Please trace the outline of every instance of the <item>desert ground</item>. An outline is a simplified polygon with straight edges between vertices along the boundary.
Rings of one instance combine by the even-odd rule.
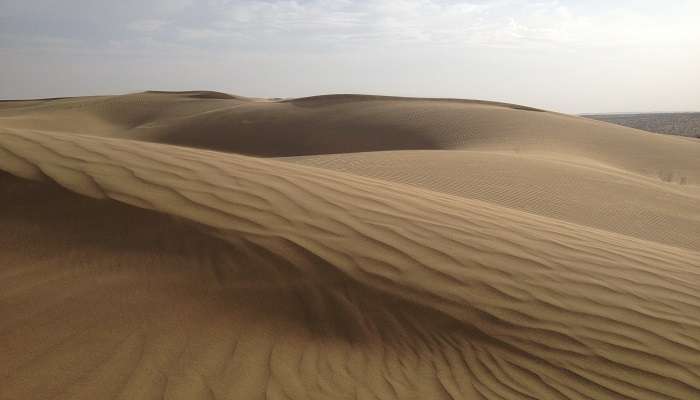
[[[214,92],[146,92],[138,94],[0,102],[0,399],[689,399],[700,399],[700,139],[648,133],[595,120],[510,104],[468,100],[332,95],[276,100],[246,98]]]
[[[642,130],[658,133],[700,138],[700,113],[696,112],[682,112],[680,113],[643,113],[621,114],[596,114],[584,115],[585,117]]]

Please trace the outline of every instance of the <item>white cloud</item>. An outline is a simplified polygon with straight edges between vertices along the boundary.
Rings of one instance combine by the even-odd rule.
[[[607,47],[617,45],[662,45],[671,41],[689,41],[699,30],[691,13],[666,15],[642,13],[631,6],[622,10],[614,8],[601,12],[594,7],[574,9],[561,1],[532,2],[523,0],[499,0],[484,2],[462,2],[438,0],[375,0],[363,2],[313,0],[309,1],[272,1],[254,0],[210,4],[207,10],[211,17],[204,26],[188,26],[184,29],[206,29],[208,35],[187,36],[192,39],[223,38],[229,37],[234,45],[237,38],[243,37],[257,39],[260,45],[273,47],[278,44],[282,47],[293,41],[304,41],[309,49],[316,44],[336,43],[334,47],[403,44],[407,43],[474,46],[541,47],[566,46]],[[679,10],[693,7],[691,3],[680,2]]]
[[[651,93],[667,102],[649,108],[663,110],[672,98],[676,108],[700,108],[700,76],[696,71],[700,62],[700,0],[668,0],[662,4],[654,0],[369,0],[123,0],[116,2],[85,0],[0,0],[0,50],[4,68],[13,72],[0,75],[0,97],[20,97],[29,92],[42,96],[75,94],[79,86],[86,93],[140,89],[151,82],[159,87],[220,89],[252,95],[289,96],[343,91],[425,96],[449,96],[503,100],[568,111],[643,110]],[[53,79],[60,72],[65,79]]]
[[[700,42],[700,28],[695,19],[700,12],[700,2],[675,0],[676,6],[653,13],[646,8],[629,4],[624,8],[607,6],[594,0],[583,6],[570,0],[529,1],[525,0],[460,1],[454,0],[372,0],[365,1],[334,0],[204,0],[152,1],[145,8],[140,1],[126,0],[97,8],[84,0],[66,0],[61,9],[54,8],[56,3],[43,0],[27,0],[26,3],[37,2],[36,8],[15,6],[7,9],[9,17],[0,18],[0,33],[23,35],[27,46],[33,45],[32,37],[81,38],[87,46],[98,46],[100,40],[139,44],[141,36],[149,36],[154,40],[171,45],[178,44],[190,47],[216,47],[223,50],[239,50],[251,47],[270,51],[289,48],[317,51],[335,49],[413,44],[417,45],[515,47],[523,48],[645,46]],[[29,20],[45,22],[34,24],[35,30],[26,30]],[[71,9],[71,4],[81,8],[81,13]]]
[[[149,33],[157,31],[161,29],[167,22],[167,21],[155,19],[144,19],[131,22],[127,25],[128,29],[133,31],[145,33]]]

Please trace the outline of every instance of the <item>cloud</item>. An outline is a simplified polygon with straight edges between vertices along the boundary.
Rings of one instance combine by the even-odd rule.
[[[604,47],[628,45],[662,45],[673,42],[698,41],[700,29],[692,18],[700,9],[690,1],[677,1],[674,7],[652,13],[639,2],[626,3],[624,7],[606,7],[595,0],[585,7],[574,1],[555,0],[534,2],[522,0],[462,1],[448,0],[370,0],[366,1],[332,0],[157,0],[146,2],[131,0],[107,3],[84,0],[67,0],[60,2],[45,0],[29,0],[22,2],[0,0],[0,38],[4,41],[12,40],[15,46],[35,47],[41,38],[81,40],[84,47],[103,48],[111,42],[132,43],[135,50],[145,37],[166,47],[215,48],[225,51],[239,50],[282,51],[289,49],[319,52],[347,48],[413,45],[466,47],[475,46],[532,48],[573,47]]]
[[[355,0],[122,0],[114,2],[87,0],[0,0],[0,58],[7,73],[0,75],[0,97],[70,95],[139,90],[149,87],[227,90],[255,96],[294,96],[343,91],[420,96],[447,96],[501,100],[568,111],[590,111],[642,109],[691,109],[700,107],[697,94],[700,39],[700,0],[668,0],[664,5],[655,0]]]
[[[133,31],[147,33],[151,33],[160,30],[167,22],[167,21],[155,19],[145,19],[131,22],[127,24],[127,28]]]

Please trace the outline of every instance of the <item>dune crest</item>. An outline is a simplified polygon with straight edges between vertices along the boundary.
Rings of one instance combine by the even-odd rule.
[[[6,153],[0,167],[24,178],[48,178],[73,191],[96,198],[109,198],[198,222],[225,240],[244,240],[290,259],[321,258],[325,267],[334,268],[360,285],[440,311],[466,325],[459,339],[479,345],[479,349],[550,384],[541,385],[542,393],[556,394],[564,387],[590,397],[618,395],[687,398],[698,394],[698,357],[700,325],[692,316],[700,315],[700,300],[693,289],[700,277],[696,269],[700,254],[523,213],[475,201],[466,200],[367,179],[247,157],[125,141],[70,135],[5,131],[0,138],[0,144]],[[449,342],[441,344],[441,351],[455,353],[467,369],[469,353]],[[491,391],[482,374],[472,372],[471,380]],[[620,376],[629,376],[624,385],[617,383]],[[636,293],[643,287],[645,296]]]
[[[522,157],[483,144],[431,161],[437,150],[271,159],[118,138],[46,130],[49,119],[30,130],[20,117],[0,119],[0,170],[23,179],[0,176],[9,228],[0,237],[10,250],[0,254],[0,306],[7,318],[0,325],[0,353],[9,355],[0,365],[0,398],[262,398],[611,399],[693,399],[700,396],[700,250],[692,234],[698,210],[694,162],[680,149],[675,160],[653,154],[644,165],[684,171],[683,185],[656,179],[646,171],[640,155],[607,163],[613,151],[588,159],[585,141],[560,146],[579,151],[580,161],[563,165],[537,143]],[[627,187],[642,197],[635,209],[638,226],[587,220],[548,206],[543,192],[514,189],[511,199],[494,190],[454,189],[450,173],[436,182],[426,182],[406,164],[443,168],[449,156],[510,171],[519,164],[545,180],[559,167],[564,180],[589,171],[592,190]],[[660,222],[663,201],[682,205],[675,220],[677,232]],[[634,131],[612,129],[613,141],[648,144]],[[679,150],[681,143],[664,137],[650,142]],[[590,203],[571,204],[579,213],[590,212]],[[466,173],[462,183],[479,182]]]

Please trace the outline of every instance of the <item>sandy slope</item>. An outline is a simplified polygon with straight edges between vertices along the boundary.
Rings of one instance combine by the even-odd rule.
[[[204,92],[188,92],[0,103],[0,212],[4,227],[0,236],[0,398],[122,398],[126,399],[271,398],[660,399],[700,399],[700,141],[643,133],[594,121],[508,105],[470,101],[331,96],[273,102]],[[192,147],[283,158],[262,158],[196,149]]]

